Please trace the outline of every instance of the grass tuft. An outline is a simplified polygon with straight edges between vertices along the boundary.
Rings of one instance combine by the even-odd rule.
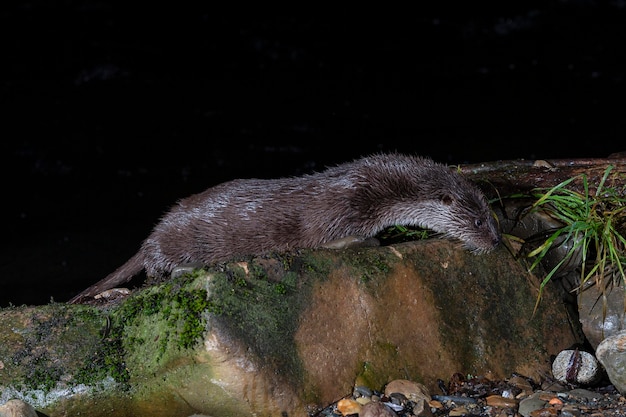
[[[606,185],[614,166],[609,164],[594,192],[590,187],[587,176],[583,174],[570,178],[551,188],[536,188],[531,191],[530,196],[536,199],[529,212],[541,210],[564,225],[554,230],[541,245],[529,253],[527,257],[534,258],[529,270],[535,269],[551,248],[566,243],[570,244],[565,256],[547,274],[542,280],[534,312],[536,312],[544,288],[560,267],[571,259],[580,256],[580,282],[575,290],[579,292],[591,284],[597,285],[605,302],[604,308],[606,313],[606,291],[619,279],[626,284],[625,268],[626,264],[626,240],[623,235],[626,224],[626,184],[619,188]],[[582,192],[572,190],[566,187],[576,180],[582,181]]]

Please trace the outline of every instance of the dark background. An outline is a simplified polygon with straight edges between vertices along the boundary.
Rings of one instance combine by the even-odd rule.
[[[376,151],[397,150],[429,156],[446,163],[470,163],[511,159],[603,157],[625,149],[626,4],[622,2],[562,1],[519,2],[489,8],[447,3],[439,10],[419,4],[407,9],[314,10],[292,15],[244,10],[225,12],[210,6],[155,5],[91,0],[56,2],[3,2],[0,12],[2,135],[3,246],[0,255],[0,306],[64,301],[112,271],[133,254],[164,211],[176,200],[231,178],[297,175]]]

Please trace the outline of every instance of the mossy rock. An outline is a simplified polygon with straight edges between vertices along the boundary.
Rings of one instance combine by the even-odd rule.
[[[533,377],[550,371],[550,356],[578,341],[570,329],[568,317],[559,297],[548,289],[533,317],[538,283],[503,247],[485,256],[475,256],[446,241],[427,242],[410,242],[384,247],[341,250],[313,250],[243,259],[218,265],[141,289],[122,301],[99,306],[52,304],[35,307],[14,307],[0,310],[0,383],[3,399],[20,398],[49,415],[131,416],[142,415],[175,417],[201,414],[225,416],[274,415],[307,416],[351,392],[356,381],[377,390],[392,379],[412,379],[434,390],[438,379],[446,379],[456,372],[506,377],[513,371]]]

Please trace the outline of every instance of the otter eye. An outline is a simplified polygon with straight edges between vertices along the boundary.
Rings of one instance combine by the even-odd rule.
[[[475,222],[475,227],[480,228],[482,225],[482,220],[480,219],[476,219]]]

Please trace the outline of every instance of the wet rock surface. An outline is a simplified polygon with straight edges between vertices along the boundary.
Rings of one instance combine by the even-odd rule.
[[[626,331],[620,331],[604,339],[598,346],[596,350],[596,354],[599,361],[604,367],[608,376],[612,382],[620,392],[626,393]]]
[[[594,285],[589,285],[577,298],[580,314],[580,321],[584,332],[590,344],[594,349],[598,347],[605,338],[615,335],[624,331],[626,326],[626,322],[624,296],[626,289],[617,277],[604,292],[600,291],[598,287]]]
[[[84,397],[84,401],[95,400],[94,407],[108,402],[117,414],[136,409],[135,415],[179,415],[183,412],[201,411],[222,416],[264,412],[303,417],[305,410],[318,410],[351,393],[355,386],[376,390],[408,374],[422,382],[393,382],[386,393],[390,398],[411,400],[426,413],[429,398],[422,391],[438,392],[440,376],[462,371],[479,375],[488,371],[495,380],[516,371],[535,379],[550,372],[550,357],[578,341],[569,326],[558,295],[548,290],[534,317],[535,283],[503,247],[481,257],[459,247],[457,243],[437,238],[427,242],[407,242],[385,247],[364,247],[342,250],[321,249],[240,260],[154,285],[126,296],[117,292],[111,298],[98,298],[93,306],[56,304],[47,309],[48,315],[37,314],[43,307],[3,309],[2,320],[12,325],[0,328],[0,357],[5,358],[0,383],[21,387],[30,376],[55,375],[60,379],[31,380],[34,386],[44,383],[51,389],[60,384],[65,387],[93,375],[98,382],[110,374],[134,392],[130,399],[119,392],[109,397]],[[57,336],[47,351],[24,349],[49,335]],[[80,336],[80,328],[90,328],[91,338],[78,344],[63,335]],[[65,354],[74,349],[72,364],[64,364]],[[449,387],[447,396],[459,393]],[[91,326],[79,326],[82,319]],[[3,395],[18,391],[3,390]]]

